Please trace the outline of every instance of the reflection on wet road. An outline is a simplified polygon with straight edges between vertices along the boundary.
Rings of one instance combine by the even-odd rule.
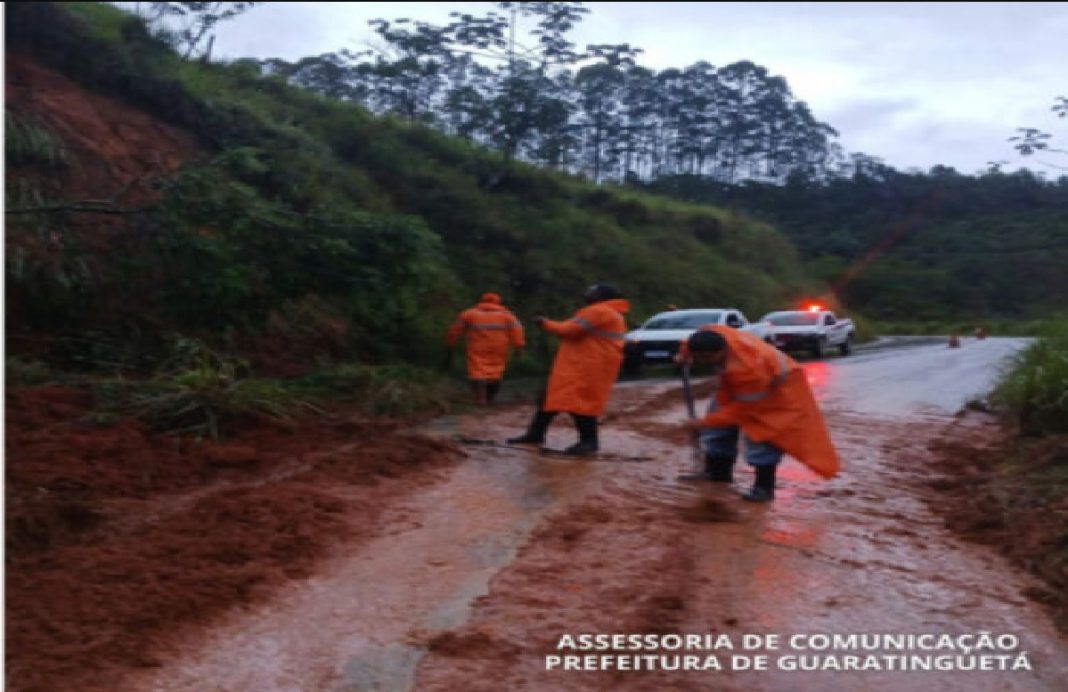
[[[930,344],[926,343],[901,349],[879,349],[866,352],[862,350],[849,357],[807,362],[803,365],[818,399],[822,404],[852,411],[856,413],[880,416],[897,416],[920,412],[953,413],[965,405],[969,399],[984,395],[992,387],[1003,364],[1026,343],[1025,339],[1003,338],[990,338],[983,340],[963,339],[961,348],[948,348],[945,342]]]

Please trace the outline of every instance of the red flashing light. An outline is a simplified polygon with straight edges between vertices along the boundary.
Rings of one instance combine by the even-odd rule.
[[[808,308],[807,308],[809,312],[818,312],[822,310],[821,306],[817,304],[813,304],[808,306]]]

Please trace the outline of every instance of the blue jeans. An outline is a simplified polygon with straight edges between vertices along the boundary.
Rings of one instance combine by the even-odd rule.
[[[708,428],[702,430],[699,437],[702,448],[707,456],[726,458],[733,460],[737,457],[739,436],[745,439],[745,461],[752,466],[775,466],[780,463],[783,452],[769,442],[755,442],[745,435],[740,433],[740,429],[736,426]],[[718,407],[714,398],[708,408],[709,412],[715,411]]]

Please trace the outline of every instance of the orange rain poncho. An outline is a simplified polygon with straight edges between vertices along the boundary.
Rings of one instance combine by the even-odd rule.
[[[468,377],[472,380],[500,380],[503,375],[507,359],[509,344],[518,349],[525,346],[523,328],[514,315],[500,304],[500,296],[486,292],[475,306],[461,312],[446,334],[446,344],[451,348],[462,335],[466,335],[466,356]]]
[[[597,416],[603,413],[623,359],[623,341],[626,328],[624,315],[629,309],[629,302],[623,299],[611,299],[589,305],[579,310],[571,319],[564,321],[545,321],[541,327],[547,332],[559,336],[562,340],[553,363],[543,410],[574,413],[578,415]]]
[[[727,341],[728,353],[716,395],[719,408],[701,419],[706,427],[738,426],[754,442],[768,442],[801,461],[814,471],[827,478],[835,476],[840,469],[840,462],[803,370],[796,362],[774,347],[751,335],[728,327],[707,325],[701,331],[715,331]]]

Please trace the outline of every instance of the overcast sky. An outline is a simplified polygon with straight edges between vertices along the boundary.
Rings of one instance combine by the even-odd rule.
[[[1008,161],[1007,171],[1023,165],[1055,176],[1063,173],[1041,165],[1039,159],[1064,166],[1057,154],[1021,158],[1006,140],[1022,125],[1051,132],[1062,147],[1068,143],[1068,120],[1060,120],[1050,110],[1056,96],[1068,94],[1068,3],[670,3],[586,3],[591,11],[570,36],[580,47],[590,43],[629,43],[645,50],[638,63],[650,68],[684,67],[702,59],[718,67],[746,58],[786,78],[795,96],[809,104],[815,116],[839,130],[842,147],[875,156],[900,169],[947,164],[964,173],[976,173],[992,161]],[[480,14],[493,8],[493,3],[303,3],[269,2],[218,28],[215,57],[281,57],[290,60],[345,48],[362,49],[375,37],[367,25],[368,19],[404,17],[443,24],[452,10]]]

